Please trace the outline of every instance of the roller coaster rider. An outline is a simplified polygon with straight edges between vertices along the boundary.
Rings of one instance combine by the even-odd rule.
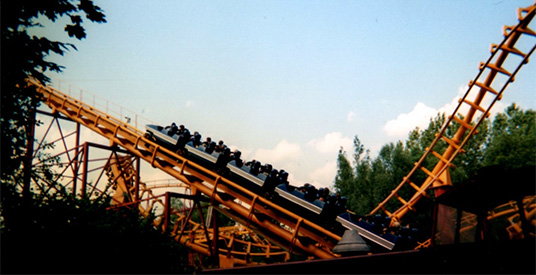
[[[268,199],[273,199],[273,196],[277,194],[278,193],[274,192],[276,187],[281,183],[279,177],[278,172],[276,169],[272,169],[270,173],[266,178],[262,186],[263,196]]]
[[[304,197],[304,199],[310,202],[313,202],[315,199],[316,201],[318,191],[314,186],[310,184],[306,184],[303,189]]]
[[[216,147],[216,143],[213,141],[211,141],[205,148],[205,152],[209,154],[213,154],[211,153],[215,152]]]
[[[174,122],[169,126],[165,127],[168,131],[168,135],[172,136],[177,135],[176,150],[179,154],[183,155],[187,154],[186,144],[190,144],[197,148],[202,145],[205,146],[204,151],[210,154],[214,152],[219,153],[214,166],[214,170],[221,175],[226,176],[230,173],[230,169],[226,165],[230,163],[239,168],[243,166],[249,166],[249,172],[256,176],[262,174],[266,176],[262,186],[262,195],[268,199],[273,199],[277,194],[274,189],[281,184],[293,189],[288,180],[289,173],[282,169],[278,170],[273,168],[271,164],[263,164],[256,160],[252,160],[245,163],[241,158],[241,152],[238,150],[231,152],[230,148],[226,146],[222,139],[217,144],[208,136],[205,142],[201,142],[201,134],[196,130],[192,136],[189,130],[183,125],[177,126]],[[329,195],[329,188],[322,188],[318,190],[312,185],[308,183],[297,189],[302,192],[306,201],[312,202],[316,199],[325,201],[325,204],[320,215],[324,217],[325,226],[330,227],[338,214],[345,211],[345,207],[346,199],[339,196]]]
[[[231,160],[231,150],[227,147],[222,151],[224,152],[220,153],[217,159],[215,165],[215,171],[221,175],[227,175],[230,171],[228,167],[227,169],[227,165]]]
[[[217,145],[216,148],[215,152],[216,151],[218,153],[222,153],[227,146],[225,145],[223,140],[220,140]]]
[[[202,136],[201,135],[198,131],[195,131],[193,136],[190,139],[193,145],[193,147],[197,148],[202,144],[201,139]]]
[[[168,135],[172,137],[173,135],[177,134],[178,130],[179,130],[176,124],[175,123],[174,121],[170,126],[165,127],[168,131]]]
[[[317,195],[317,199],[321,201],[326,202],[326,201],[330,194],[330,192],[329,188],[325,187],[322,187],[318,190]]]
[[[279,176],[279,178],[280,184],[284,184],[288,186],[289,185],[288,176],[288,172],[284,171],[286,170],[281,169],[278,174]]]
[[[272,165],[270,164],[263,164],[261,168],[261,172],[265,174],[266,176],[270,175],[273,169]]]
[[[240,168],[244,165],[244,163],[242,159],[240,158],[241,156],[241,152],[239,150],[235,150],[231,155],[230,157],[230,161],[234,161],[235,162],[234,165]]]
[[[207,137],[205,141],[203,141],[201,145],[203,145],[205,147],[209,147],[209,146],[212,142],[212,141],[211,137]]]
[[[336,195],[330,195],[325,202],[325,204],[320,214],[324,223],[324,228],[329,228],[333,225],[338,214],[346,211],[346,204],[347,200],[346,197],[342,197],[338,192]]]
[[[176,144],[177,152],[182,155],[186,154],[187,152],[185,145],[190,141],[191,135],[188,129],[183,126],[185,125],[180,125],[179,128],[178,133],[177,133],[179,137]]]
[[[259,174],[261,166],[261,163],[259,161],[253,160],[250,164],[250,174],[257,176]]]

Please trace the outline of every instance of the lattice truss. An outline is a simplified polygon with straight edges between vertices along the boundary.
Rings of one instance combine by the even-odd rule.
[[[131,117],[125,117],[123,111],[118,112],[119,118],[113,116],[108,104],[98,106],[93,99],[76,98],[51,87],[44,86],[33,80],[28,80],[29,85],[35,86],[44,106],[37,112],[44,125],[36,128],[36,139],[42,141],[35,149],[36,154],[46,147],[44,141],[57,145],[50,155],[61,158],[55,179],[70,190],[73,195],[94,198],[107,194],[112,196],[112,207],[137,207],[144,216],[155,215],[154,224],[197,253],[217,258],[222,266],[256,264],[256,258],[289,260],[289,253],[305,254],[318,258],[332,258],[340,256],[331,251],[339,240],[339,236],[295,214],[272,203],[268,200],[175,153],[144,137],[144,131],[138,130],[138,116],[131,125]],[[469,82],[467,91],[434,140],[414,167],[386,199],[369,213],[374,214],[381,211],[391,218],[392,222],[399,222],[408,211],[416,211],[415,205],[422,197],[434,196],[429,192],[450,184],[449,169],[457,155],[464,152],[463,147],[477,131],[478,126],[488,116],[493,105],[501,99],[505,90],[534,51],[536,34],[529,25],[535,14],[535,5],[518,10],[518,25],[504,27],[504,39],[500,44],[492,45],[490,59],[480,64],[478,75]],[[244,226],[218,227],[211,218],[206,220],[201,209],[208,205]],[[33,187],[48,192],[56,188],[34,180]],[[157,172],[168,177],[162,182],[152,180]],[[451,135],[446,130],[451,123],[457,125],[457,131]],[[51,163],[44,161],[34,163],[35,170]],[[192,211],[199,211],[200,221],[192,220]],[[427,167],[424,163],[434,163],[434,167]],[[415,180],[424,176],[423,183]],[[414,194],[405,199],[404,194]]]
[[[463,96],[459,98],[457,106],[447,120],[419,160],[399,184],[370,214],[382,212],[391,218],[392,223],[400,222],[403,216],[410,211],[416,211],[415,206],[421,198],[428,198],[441,193],[441,187],[452,185],[450,178],[450,169],[454,167],[453,161],[460,154],[465,153],[464,147],[474,135],[478,134],[478,126],[490,115],[490,111],[497,101],[501,100],[506,89],[515,79],[516,75],[523,66],[527,64],[536,47],[536,34],[530,26],[536,12],[536,4],[529,7],[518,9],[518,24],[513,26],[505,26],[503,30],[504,38],[500,44],[491,44],[491,54],[488,60],[479,64],[479,70],[475,78],[469,82],[467,90]],[[453,134],[447,131],[452,124],[457,129]],[[413,194],[408,198],[404,198],[404,194]],[[422,178],[426,179],[419,183]]]
[[[112,198],[111,207],[137,207],[143,216],[153,218],[153,224],[169,234],[175,240],[190,247],[195,257],[212,256],[217,255],[221,266],[249,265],[268,261],[287,261],[290,253],[273,244],[247,228],[237,223],[233,226],[219,226],[212,221],[213,208],[198,194],[193,194],[189,185],[178,180],[168,177],[164,174],[142,162],[139,158],[118,146],[108,145],[109,141],[101,138],[86,130],[80,124],[57,112],[51,113],[41,107],[37,112],[41,127],[37,127],[35,138],[41,142],[36,144],[35,155],[42,154],[42,149],[54,143],[54,149],[48,150],[42,161],[33,162],[33,169],[41,169],[50,164],[50,159],[58,159],[59,162],[54,163],[55,177],[49,182],[35,179],[32,183],[32,188],[43,194],[56,192],[60,187],[51,183],[57,181],[73,195],[95,199],[107,194]],[[150,177],[159,176],[165,179],[143,181],[142,173],[148,173]],[[81,142],[81,140],[99,140],[100,142]],[[191,213],[198,213],[195,219]]]

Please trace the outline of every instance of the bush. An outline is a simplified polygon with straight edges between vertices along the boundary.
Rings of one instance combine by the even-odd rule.
[[[1,273],[8,273],[187,273],[194,272],[188,265],[188,249],[174,241],[153,227],[149,221],[139,215],[136,209],[105,210],[109,206],[108,199],[93,201],[85,199],[75,199],[70,196],[55,195],[45,199],[37,199],[35,193],[29,198],[23,198],[12,185],[2,183],[1,223]]]

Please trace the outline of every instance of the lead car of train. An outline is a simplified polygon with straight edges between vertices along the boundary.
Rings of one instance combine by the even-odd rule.
[[[388,227],[390,222],[388,218],[378,215],[370,217],[362,217],[315,198],[308,198],[304,192],[299,191],[296,187],[291,185],[287,182],[278,184],[269,174],[261,173],[253,173],[250,165],[240,165],[241,160],[230,160],[230,150],[219,153],[204,145],[195,146],[188,136],[185,140],[179,129],[171,127],[165,127],[150,124],[145,126],[146,130],[146,137],[167,148],[209,169],[214,170],[245,188],[261,196],[268,197],[273,202],[289,210],[302,217],[330,230],[341,236],[346,229],[356,230],[367,242],[373,250],[403,250],[414,246],[417,231],[404,227],[393,229]],[[275,187],[266,187],[275,183]]]

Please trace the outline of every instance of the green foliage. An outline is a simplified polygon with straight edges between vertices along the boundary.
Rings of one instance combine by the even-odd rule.
[[[373,190],[373,183],[371,161],[369,156],[369,152],[367,151],[363,158],[359,157],[356,157],[356,165],[355,169],[356,173],[356,179],[354,192],[357,191],[359,192],[353,196],[352,199],[356,199],[357,204],[351,202],[350,206],[355,204],[358,208],[354,210],[359,213],[363,210],[371,206],[372,206],[373,198],[372,192]]]
[[[351,191],[355,189],[355,176],[353,170],[349,161],[348,161],[342,148],[338,151],[338,169],[334,184],[335,188],[339,190],[341,193],[348,194],[352,194]]]
[[[98,200],[76,199],[61,189],[53,194],[45,197],[37,197],[34,193],[31,198],[23,197],[12,184],[2,183],[1,225],[2,243],[2,272],[7,273],[172,273],[189,273],[193,271],[187,267],[188,259],[187,249],[155,229],[149,220],[140,216],[136,208],[128,209],[107,210],[110,198],[105,196]]]
[[[220,227],[230,226],[235,224],[236,222],[224,215],[220,215],[218,211],[215,209],[210,210],[211,207],[209,203],[203,202],[199,202],[199,205],[193,204],[191,208],[184,206],[180,198],[171,198],[171,206],[174,212],[171,216],[171,223],[174,223],[179,217],[179,212],[181,216],[187,216],[191,210],[191,215],[190,220],[195,221],[199,223],[204,222],[208,222],[207,226],[213,226],[210,224],[212,220],[207,221],[209,215],[209,211],[213,211],[211,212],[212,218],[216,218],[216,224]]]
[[[398,183],[394,185],[392,184],[400,180],[411,168],[414,161],[411,160],[411,156],[409,151],[400,141],[395,144],[391,143],[382,147],[377,158],[373,161],[374,195],[371,203],[372,204],[368,211],[372,209],[386,197],[388,196],[391,191]]]
[[[431,120],[427,128],[423,130],[417,128],[410,132],[405,142],[400,141],[384,145],[379,152],[377,158],[371,159],[367,151],[356,136],[354,140],[355,153],[354,157],[355,165],[353,174],[350,163],[342,149],[339,151],[338,160],[339,169],[335,181],[335,187],[342,195],[347,197],[349,209],[360,215],[366,215],[385,199],[400,183],[422,156],[444,124],[446,120],[445,114],[440,114]],[[449,170],[453,184],[460,183],[475,175],[480,168],[492,165],[500,165],[506,168],[516,168],[529,165],[536,165],[536,112],[532,110],[523,111],[514,104],[506,109],[504,113],[497,114],[492,124],[488,118],[483,121],[478,128],[478,134],[472,136],[464,147],[466,154],[460,154],[452,161],[456,168]],[[422,199],[416,207],[422,210],[405,217],[406,222],[424,225],[423,219],[430,219],[430,211],[422,211],[432,207],[431,201]],[[422,184],[427,177],[425,173],[419,170],[411,179],[415,184]],[[451,137],[457,132],[459,125],[451,122],[445,131],[445,135]],[[422,165],[429,170],[433,169],[438,160],[434,157],[428,157]],[[409,199],[416,191],[411,188],[398,190],[401,197]],[[433,150],[441,154],[446,150],[447,146],[446,142],[438,142]],[[387,206],[388,210],[401,205],[398,201],[392,199]],[[467,130],[465,136],[469,135]]]
[[[18,175],[25,158],[28,137],[26,135],[35,124],[34,117],[30,111],[36,108],[39,102],[34,89],[26,87],[25,78],[32,77],[44,83],[48,82],[49,78],[44,74],[48,71],[62,72],[63,67],[45,59],[51,54],[63,55],[68,50],[77,48],[72,44],[58,41],[52,41],[44,37],[38,37],[29,33],[30,29],[43,27],[38,21],[39,18],[47,18],[53,22],[62,17],[69,17],[72,23],[65,26],[65,30],[69,36],[80,40],[87,36],[82,25],[83,21],[82,14],[90,21],[100,23],[106,22],[105,17],[101,9],[93,4],[91,0],[66,0],[48,1],[18,0],[16,1],[1,1],[1,16],[1,53],[2,57],[0,125],[1,135],[1,180],[13,182],[17,180],[13,176]]]
[[[536,165],[536,112],[533,110],[524,111],[514,104],[506,109],[505,113],[498,114],[493,122],[490,135],[488,141],[488,147],[483,162],[484,166],[499,165],[512,169],[530,165]]]
[[[1,135],[1,209],[0,225],[1,235],[1,261],[2,273],[190,273],[194,271],[186,267],[188,250],[157,230],[150,221],[141,217],[136,209],[107,210],[110,199],[106,197],[92,201],[74,198],[61,186],[56,184],[57,176],[51,168],[58,165],[58,160],[45,152],[53,144],[45,144],[35,153],[37,160],[29,175],[23,175],[22,164],[30,160],[26,155],[27,145],[35,142],[29,134],[37,123],[33,114],[40,101],[33,88],[28,88],[25,81],[30,76],[45,84],[51,80],[45,74],[50,71],[61,72],[64,67],[46,59],[52,54],[62,55],[69,50],[76,50],[75,45],[32,35],[34,29],[44,27],[39,23],[47,19],[54,22],[63,16],[71,20],[63,27],[69,37],[80,40],[87,36],[83,24],[85,19],[98,23],[106,22],[104,12],[90,0],[60,0],[50,1],[18,0],[1,2],[1,53],[2,57],[0,125]],[[19,186],[27,176],[33,177],[36,189],[22,195]]]

